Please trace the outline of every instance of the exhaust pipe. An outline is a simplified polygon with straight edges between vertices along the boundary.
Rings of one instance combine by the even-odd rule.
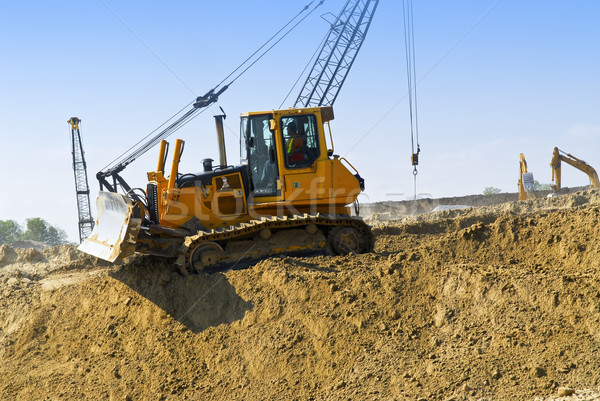
[[[223,121],[227,115],[223,114],[214,116],[216,125],[217,136],[219,151],[219,163],[221,168],[225,168],[228,164],[227,164],[225,144],[224,136]]]

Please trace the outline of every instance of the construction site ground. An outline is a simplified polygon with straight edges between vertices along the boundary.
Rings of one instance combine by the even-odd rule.
[[[183,277],[170,260],[137,256],[115,266],[80,253],[71,245],[46,248],[37,243],[0,248],[0,396],[8,400],[422,400],[600,400],[600,191],[588,190],[553,197],[517,202],[515,194],[476,196],[445,201],[391,202],[364,206],[376,237],[374,253],[360,255],[269,258],[247,268]],[[476,207],[430,212],[441,203]]]

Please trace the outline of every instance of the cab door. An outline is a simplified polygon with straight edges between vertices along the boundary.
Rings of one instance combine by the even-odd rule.
[[[245,138],[245,147],[253,188],[253,193],[254,197],[264,197],[279,196],[281,191],[278,187],[278,171],[277,154],[275,144],[275,134],[270,128],[270,120],[273,118],[271,113],[262,115],[255,115],[242,119],[242,137]]]

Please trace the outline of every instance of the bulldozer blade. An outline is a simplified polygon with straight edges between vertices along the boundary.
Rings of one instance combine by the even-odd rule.
[[[135,253],[136,241],[141,225],[141,219],[134,216],[135,201],[127,197],[117,193],[107,192],[100,192],[96,202],[98,215],[95,226],[90,236],[81,243],[78,247],[79,250],[107,261],[112,262],[122,259]]]

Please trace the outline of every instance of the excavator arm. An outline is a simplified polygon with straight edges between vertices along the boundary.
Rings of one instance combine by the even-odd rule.
[[[578,158],[555,147],[553,151],[552,159],[550,164],[552,169],[552,181],[556,183],[552,187],[555,192],[561,189],[561,162],[564,162],[574,167],[588,175],[593,188],[600,188],[600,182],[596,170],[586,162]]]

